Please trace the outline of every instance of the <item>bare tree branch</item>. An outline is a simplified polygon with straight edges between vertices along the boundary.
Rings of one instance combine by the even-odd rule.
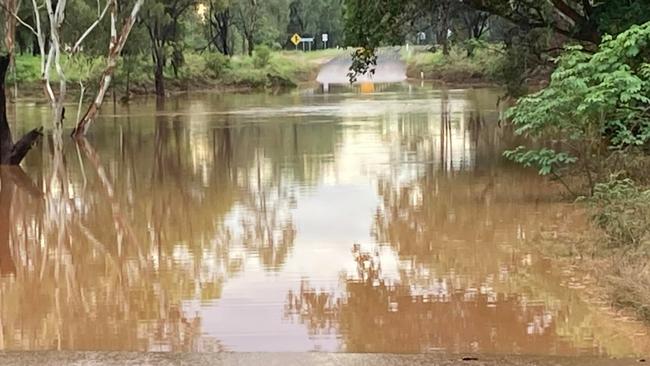
[[[36,30],[30,25],[23,20],[12,10],[8,8],[4,2],[0,2],[0,6],[3,10],[9,14],[18,21],[21,25],[25,27],[38,37],[38,34]]]
[[[98,18],[90,25],[73,46],[72,51],[74,53],[78,52],[80,48],[81,44],[85,39],[100,23],[103,19],[111,6],[115,7],[117,6],[116,1],[118,0],[107,0],[106,5],[103,10],[98,16]]]
[[[107,65],[101,77],[97,94],[94,101],[89,107],[85,115],[79,120],[75,129],[71,135],[76,138],[83,137],[86,133],[89,126],[94,120],[99,112],[105,96],[111,83],[114,71],[117,66],[117,60],[125,44],[135,22],[138,14],[145,0],[137,0],[129,17],[125,22],[118,36],[116,30],[115,6],[111,15],[112,22],[111,27],[111,41],[109,46],[109,50],[107,58]]]

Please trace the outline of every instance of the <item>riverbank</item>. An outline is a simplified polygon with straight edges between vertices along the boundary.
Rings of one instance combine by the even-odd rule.
[[[433,81],[441,85],[478,86],[493,86],[497,85],[512,88],[523,86],[524,90],[517,91],[525,93],[525,89],[536,90],[546,85],[552,70],[548,68],[539,68],[527,76],[523,83],[511,79],[521,77],[513,69],[513,63],[506,53],[503,45],[495,44],[479,44],[470,49],[466,46],[456,45],[452,46],[448,55],[444,55],[440,49],[435,50],[427,46],[417,46],[403,49],[401,55],[407,66],[407,76],[411,79]]]
[[[182,65],[175,70],[170,65],[165,71],[165,87],[167,95],[194,90],[236,91],[241,92],[266,89],[273,90],[292,88],[302,83],[314,80],[321,65],[331,59],[347,52],[343,49],[332,49],[309,52],[283,51],[272,51],[264,47],[259,47],[257,52],[251,57],[238,55],[229,58],[215,52],[185,53]],[[151,62],[146,56],[127,57],[121,61],[116,71],[112,86],[118,99],[126,100],[133,96],[154,94],[155,88]],[[104,63],[103,57],[93,57],[78,56],[77,58],[65,60],[63,64],[70,95],[78,97],[83,86],[86,90],[85,97],[92,97],[98,83]],[[29,55],[23,55],[16,58],[16,73],[9,76],[8,84],[12,93],[17,85],[18,99],[40,98],[43,92],[40,77],[40,58]],[[52,83],[58,83],[58,77],[53,74]]]
[[[391,365],[420,366],[428,365],[443,366],[558,366],[629,366],[638,364],[640,360],[628,359],[612,359],[581,357],[537,357],[513,355],[495,356],[483,356],[432,354],[409,355],[387,354],[301,353],[145,353],[123,352],[0,352],[0,363],[10,366],[17,365],[25,366],[48,365],[95,365],[99,366],[126,365],[196,365],[268,365],[296,366],[309,365],[337,365],[344,366],[369,365],[386,366]]]

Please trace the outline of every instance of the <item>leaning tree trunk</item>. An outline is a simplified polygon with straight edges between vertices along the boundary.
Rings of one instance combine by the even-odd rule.
[[[113,4],[111,16],[112,21],[111,28],[111,38],[107,60],[107,64],[101,77],[97,94],[93,102],[89,107],[85,115],[78,121],[75,129],[72,134],[73,137],[77,138],[86,134],[90,124],[95,120],[103,103],[106,94],[112,82],[114,72],[117,67],[117,62],[129,35],[136,20],[137,15],[145,0],[138,0],[133,9],[130,16],[125,22],[121,31],[118,36],[116,26],[116,15],[115,15],[117,3]],[[113,95],[115,98],[115,93],[113,89]]]
[[[41,135],[42,128],[35,129],[29,132],[14,144],[7,117],[6,108],[5,77],[10,63],[11,55],[6,56],[0,56],[0,165],[18,165],[36,142]]]

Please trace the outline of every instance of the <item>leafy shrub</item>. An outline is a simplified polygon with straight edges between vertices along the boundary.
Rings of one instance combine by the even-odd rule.
[[[153,80],[153,75],[151,71],[151,62],[149,57],[143,54],[125,54],[119,61],[118,67],[116,71],[116,77],[114,81],[119,85],[124,85],[128,76],[130,82],[139,83],[149,82]]]
[[[271,50],[268,46],[264,45],[260,45],[255,49],[253,59],[254,66],[259,69],[266,67],[269,63],[271,56]]]
[[[180,67],[178,69],[178,78],[181,80],[190,80],[204,74],[208,68],[206,55],[202,54],[193,53],[187,52],[182,58],[182,62],[179,62]]]
[[[219,77],[223,74],[225,69],[229,66],[229,58],[221,53],[207,53],[203,55],[205,61],[206,71],[214,77]]]
[[[534,138],[554,139],[556,148],[529,149],[522,147],[505,153],[507,157],[526,166],[534,166],[542,173],[562,174],[567,165],[574,164],[589,183],[589,188],[593,191],[595,183],[604,179],[614,167],[608,167],[602,164],[613,152],[646,145],[650,142],[650,67],[647,61],[650,54],[650,22],[640,26],[634,26],[615,38],[605,36],[597,52],[593,55],[578,46],[570,47],[558,61],[558,67],[552,76],[549,86],[537,93],[519,100],[516,106],[507,112],[519,134]]]

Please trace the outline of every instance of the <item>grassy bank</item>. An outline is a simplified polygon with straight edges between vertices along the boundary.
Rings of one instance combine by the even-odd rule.
[[[407,77],[414,79],[423,79],[446,84],[479,86],[498,85],[510,96],[519,96],[527,94],[531,90],[537,90],[547,85],[550,75],[553,71],[553,64],[541,63],[532,70],[527,70],[526,62],[521,59],[522,55],[514,55],[502,44],[490,43],[476,41],[470,44],[453,44],[448,55],[444,55],[440,49],[433,50],[428,46],[411,47],[409,51],[403,50],[402,56],[407,65]]]
[[[220,89],[233,90],[242,90],[291,88],[301,83],[314,80],[320,65],[345,51],[333,49],[310,52],[284,51],[272,51],[265,47],[259,47],[253,56],[240,56],[228,57],[212,52],[186,52],[182,65],[175,70],[169,64],[164,73],[166,90],[171,93],[192,90]],[[153,65],[149,57],[144,55],[123,57],[115,73],[114,86],[118,95],[137,95],[154,93]],[[81,55],[62,60],[68,86],[72,93],[78,92],[82,84],[90,90],[94,90],[105,64],[104,57],[89,57]],[[8,84],[12,86],[17,81],[19,97],[40,96],[42,92],[40,78],[40,58],[29,55],[21,55],[16,57],[16,73],[9,76]],[[52,82],[58,82],[58,75],[52,74]]]
[[[590,248],[599,266],[597,273],[607,296],[615,306],[630,310],[640,319],[650,323],[650,271],[648,259],[650,255],[650,188],[638,185],[628,179],[624,180],[614,180],[597,186],[593,197],[588,202],[591,207],[593,221],[601,234]],[[584,263],[590,267],[594,264]]]
[[[407,76],[411,78],[434,80],[450,83],[496,83],[502,79],[501,71],[505,62],[505,53],[500,45],[494,45],[475,47],[470,54],[468,48],[460,45],[454,45],[447,56],[440,50],[432,50],[428,47],[412,47],[409,51],[403,50],[402,56],[407,65]]]

